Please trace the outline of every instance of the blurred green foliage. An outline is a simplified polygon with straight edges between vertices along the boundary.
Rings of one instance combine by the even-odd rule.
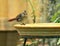
[[[60,16],[60,11],[58,11],[52,16],[51,20],[52,22],[56,20],[56,18]]]
[[[55,8],[55,12],[56,11],[53,15],[51,19],[51,22],[53,22],[58,18],[60,17],[60,4],[57,4]],[[60,19],[59,18],[56,22],[56,23],[60,23]]]

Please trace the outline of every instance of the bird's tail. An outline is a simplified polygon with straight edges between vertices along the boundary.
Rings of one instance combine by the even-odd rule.
[[[12,19],[7,20],[10,22],[16,20],[16,18],[12,18]]]

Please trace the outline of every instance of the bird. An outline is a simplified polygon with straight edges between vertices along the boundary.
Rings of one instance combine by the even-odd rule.
[[[25,11],[19,14],[14,18],[7,20],[10,22],[16,20],[18,22],[22,21],[26,16],[27,15],[26,10]]]

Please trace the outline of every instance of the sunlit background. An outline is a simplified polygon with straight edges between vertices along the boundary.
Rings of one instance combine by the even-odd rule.
[[[27,16],[26,23],[44,23],[57,22],[59,23],[60,21],[60,9],[59,11],[60,7],[60,1],[58,0],[0,0],[0,29],[8,29],[13,28],[12,25],[15,25],[13,24],[18,23],[14,21],[10,23],[9,24],[8,20],[15,17],[19,14],[23,12],[25,9],[27,12]]]
[[[14,29],[13,25],[19,23],[20,25],[21,21],[20,23],[16,21],[10,22],[8,22],[9,19],[14,18],[19,14],[23,12],[25,9],[27,12],[27,19],[26,17],[25,21],[23,21],[25,24],[30,23],[60,23],[60,0],[0,0],[0,30],[14,30]],[[46,38],[44,42],[44,39],[40,39],[36,38],[37,39],[28,39],[27,44],[26,42],[26,46],[45,46],[43,45],[48,46],[60,46],[59,43],[60,45],[60,38],[56,38],[52,39],[53,38],[50,39]],[[21,40],[20,38],[16,44],[18,45],[16,46],[23,46],[23,41],[25,40],[21,38]],[[12,36],[12,38],[14,36],[17,34],[13,35],[13,36],[12,35],[7,35],[10,37],[6,37],[9,39],[6,41],[10,42],[8,41],[11,37],[9,36]],[[9,46],[10,45],[8,42],[6,46]],[[7,32],[7,34],[8,34],[8,33]],[[13,33],[12,32],[12,34],[13,34]],[[5,33],[5,35],[6,35],[6,34]],[[11,39],[11,41],[12,41],[12,40]],[[49,41],[50,41],[50,42],[49,43]]]

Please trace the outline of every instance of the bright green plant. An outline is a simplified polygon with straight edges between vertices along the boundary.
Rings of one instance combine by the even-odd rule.
[[[56,20],[56,18],[60,16],[60,11],[58,11],[52,16],[51,21],[54,22],[52,21]]]
[[[53,15],[51,19],[52,22],[56,21],[56,23],[60,23],[60,19],[57,20],[57,18],[59,18],[60,17],[60,10],[58,8],[60,7],[60,4],[58,4],[56,5],[55,10],[57,11]],[[57,10],[58,9],[58,10]],[[57,20],[57,21],[56,20]]]

